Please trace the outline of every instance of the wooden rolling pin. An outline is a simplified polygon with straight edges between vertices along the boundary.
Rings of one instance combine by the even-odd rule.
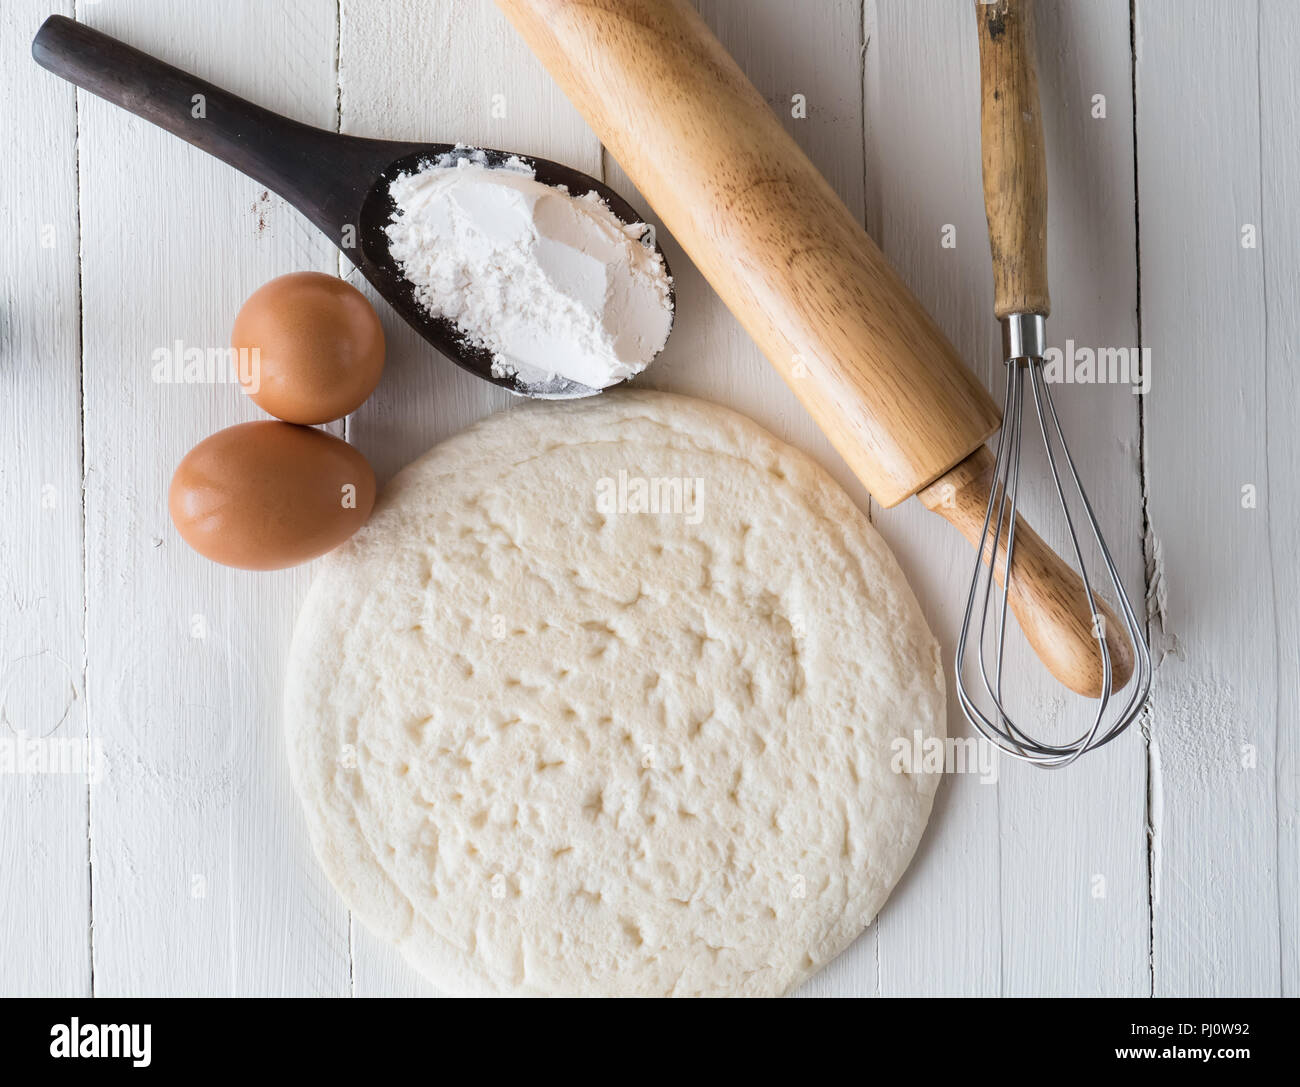
[[[726,304],[770,360],[876,500],[887,508],[918,492],[929,507],[978,542],[988,497],[992,458],[984,443],[1000,424],[997,406],[858,222],[796,143],[687,0],[496,0],[502,9]],[[1095,696],[1102,685],[1102,662],[1081,580],[1041,539],[1019,525],[1009,601],[1023,632],[1049,670],[1070,689]],[[1132,670],[1132,654],[1116,621],[1106,625],[1117,688]]]

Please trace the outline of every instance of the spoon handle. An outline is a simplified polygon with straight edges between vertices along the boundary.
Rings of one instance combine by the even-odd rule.
[[[353,222],[374,177],[393,156],[388,145],[315,128],[278,115],[70,18],[55,15],[46,20],[32,42],[33,58],[44,68],[86,90],[141,117],[240,170],[291,202],[335,243],[342,246],[347,225]]]

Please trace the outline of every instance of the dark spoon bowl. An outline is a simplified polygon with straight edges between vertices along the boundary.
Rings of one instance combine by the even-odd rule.
[[[32,41],[32,56],[42,67],[158,126],[231,165],[287,200],[333,241],[398,314],[440,352],[474,375],[520,395],[556,399],[587,396],[601,391],[560,377],[542,385],[521,383],[514,375],[494,375],[492,352],[468,341],[452,321],[429,314],[418,301],[413,284],[405,277],[390,253],[386,230],[395,208],[388,189],[395,177],[458,151],[457,145],[374,140],[318,129],[278,115],[65,16],[50,16]],[[581,196],[594,190],[620,220],[629,225],[645,221],[622,197],[593,177],[552,161],[483,148],[488,166],[498,166],[514,156],[534,170],[537,181]],[[670,275],[667,260],[658,244],[654,245]],[[654,240],[648,228],[643,245]],[[675,316],[675,295],[669,297]]]

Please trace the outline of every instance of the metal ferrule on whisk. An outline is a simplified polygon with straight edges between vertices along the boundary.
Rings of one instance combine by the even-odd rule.
[[[1003,357],[1007,360],[1019,359],[1042,358],[1046,350],[1046,321],[1043,315],[1032,313],[1014,313],[1003,318],[1001,322],[1003,349]]]

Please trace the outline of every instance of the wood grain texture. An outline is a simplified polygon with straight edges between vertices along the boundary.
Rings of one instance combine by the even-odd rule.
[[[1286,5],[1197,5],[1194,19],[1180,2],[1138,0],[1136,75],[1142,271],[1142,333],[1153,352],[1154,388],[1144,404],[1150,555],[1158,590],[1152,599],[1153,623],[1166,651],[1155,678],[1151,732],[1158,796],[1154,907],[1155,994],[1267,995],[1280,993],[1286,966],[1294,973],[1295,899],[1284,900],[1284,878],[1294,887],[1296,717],[1283,717],[1283,705],[1295,706],[1295,599],[1277,591],[1294,583],[1297,476],[1293,441],[1295,400],[1282,423],[1277,398],[1294,391],[1294,315],[1297,209],[1295,202],[1297,83],[1276,77],[1292,53],[1269,41],[1273,31],[1296,28]],[[1265,49],[1273,81],[1263,86]],[[1282,912],[1290,947],[1282,948]]]
[[[981,139],[985,202],[995,286],[995,315],[999,318],[1015,313],[1050,314],[1047,250],[1047,176],[1042,120],[1035,63],[1034,0],[975,0],[981,71]]]
[[[7,447],[0,461],[0,499],[7,514],[0,525],[0,741],[12,756],[28,738],[51,749],[63,742],[84,750],[86,654],[83,629],[81,418],[75,91],[56,84],[28,60],[31,37],[52,6],[45,0],[20,0],[0,7],[0,98],[17,122],[9,127],[8,166],[0,177],[0,200],[7,222],[0,243],[4,287],[0,302],[0,426]],[[82,775],[7,772],[0,778],[0,995],[90,995],[90,894],[86,827],[87,779]]]
[[[223,347],[240,302],[266,279],[289,270],[335,266],[330,245],[279,201],[228,168],[94,97],[80,97],[86,448],[88,710],[91,732],[105,744],[106,773],[91,795],[96,992],[101,995],[275,993],[338,995],[347,989],[346,915],[310,857],[283,759],[279,720],[282,660],[309,568],[266,576],[214,566],[186,548],[168,520],[166,493],[173,467],[192,445],[218,428],[260,415],[235,385],[157,384],[151,377],[154,351],[174,346]],[[250,0],[178,10],[165,0],[88,6],[81,14],[95,26],[238,93],[308,122],[333,126],[336,97],[334,5],[317,0],[270,6]]]
[[[823,4],[796,11],[781,2],[738,4],[733,0],[701,0],[697,9],[726,49],[744,62],[744,70],[790,134],[857,218],[864,214],[864,164],[862,94],[862,13],[856,2]],[[650,208],[609,152],[605,153],[606,180],[634,203],[658,229],[676,278],[677,302],[674,331],[663,354],[634,384],[679,392],[732,406],[817,458],[865,511],[871,509],[868,492],[789,388]]]

